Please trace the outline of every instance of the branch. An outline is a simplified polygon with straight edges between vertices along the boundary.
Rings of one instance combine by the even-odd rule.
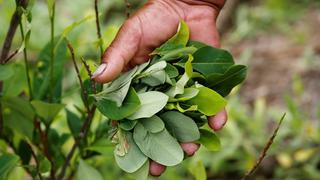
[[[40,172],[39,171],[39,166],[40,164],[37,157],[35,152],[34,151],[32,147],[28,142],[27,144],[28,148],[29,148],[34,159],[36,164],[37,173],[40,180],[44,179],[43,178]]]
[[[69,50],[71,54],[71,58],[79,81],[82,93],[84,99],[84,103],[87,110],[89,112],[90,110],[88,98],[88,94],[86,89],[85,89],[83,81],[80,75],[80,72],[78,67],[76,63],[74,51],[74,49],[68,39],[64,39],[67,41],[67,45]]]
[[[90,79],[91,87],[92,89],[94,94],[97,93],[96,86],[96,82],[92,80],[92,73],[89,66],[86,62],[82,56],[81,60],[82,58],[82,63],[83,63],[86,70],[88,74]]]
[[[96,20],[97,36],[99,41],[100,53],[100,57],[102,58],[103,53],[102,38],[100,25],[99,14],[98,4],[98,0],[96,0],[94,1],[94,5]]]
[[[8,57],[11,47],[14,36],[21,19],[22,11],[18,9],[20,8],[18,7],[26,8],[28,4],[28,0],[20,0],[18,1],[17,2],[17,6],[15,11],[11,19],[9,28],[6,35],[5,40],[3,45],[1,54],[0,59],[0,63],[3,64],[4,64],[10,60],[16,53],[11,54],[9,59]]]
[[[286,113],[284,113],[279,122],[271,137],[269,139],[258,159],[254,166],[242,177],[242,180],[244,180],[248,178],[248,177],[254,173],[254,172],[259,166],[265,157],[266,157],[267,153],[267,152],[270,148],[273,143],[275,138],[282,123],[286,115]]]
[[[125,11],[128,19],[130,17],[130,13],[131,7],[132,7],[130,2],[128,1],[130,0],[124,0],[126,8],[125,7]]]
[[[67,168],[74,154],[76,149],[79,145],[82,139],[86,138],[88,131],[90,128],[91,124],[96,108],[96,107],[94,104],[90,109],[89,104],[90,103],[84,103],[88,105],[87,108],[88,110],[86,119],[81,128],[80,131],[79,135],[75,138],[75,142],[72,147],[66,158],[66,159],[61,169],[61,171],[59,175],[56,177],[59,179],[63,179],[64,176]],[[79,71],[75,63],[74,49],[70,43],[68,43],[68,47],[70,52],[71,52],[72,60],[73,60],[80,83],[82,91],[84,92],[84,87],[82,82],[83,82],[80,76]],[[88,95],[86,92],[84,95],[84,100],[87,99],[88,101]]]

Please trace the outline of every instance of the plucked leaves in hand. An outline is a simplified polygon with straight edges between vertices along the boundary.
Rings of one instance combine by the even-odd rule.
[[[143,125],[146,130],[152,133],[157,133],[161,131],[165,128],[165,126],[163,122],[159,117],[154,115],[155,116],[153,116],[149,118],[144,118],[139,120],[139,122]]]
[[[151,159],[163,165],[169,166],[173,166],[178,164],[182,162],[184,154],[183,151],[180,146],[176,139],[171,136],[166,129],[160,132],[156,133],[152,133],[148,131],[147,130],[143,125],[138,123],[135,128],[133,137],[135,142],[143,153]]]
[[[116,102],[102,98],[96,102],[97,107],[101,113],[107,117],[112,120],[120,120],[125,118],[136,112],[139,109],[140,105],[141,104],[138,96],[133,88],[131,88],[128,93],[122,104],[121,108],[117,106]]]
[[[193,98],[187,101],[187,104],[193,105],[197,105],[199,111],[207,116],[211,116],[214,115],[223,109],[225,106],[227,102],[226,101],[223,97],[214,91],[206,87],[199,87],[199,93]]]
[[[226,50],[218,49],[210,46],[206,46],[199,49],[194,53],[193,54],[194,60],[192,64],[193,68],[201,73],[206,76],[213,73],[218,73],[223,74],[228,68],[234,64],[233,58],[231,54],[227,51]],[[187,60],[183,60],[176,64],[183,66],[186,61]]]
[[[149,158],[165,166],[173,166],[182,162],[184,154],[179,142],[197,142],[202,144],[211,151],[217,151],[220,147],[220,141],[214,133],[200,128],[207,122],[207,116],[214,115],[223,109],[227,103],[223,96],[228,95],[232,88],[244,80],[246,72],[246,67],[241,65],[235,65],[231,54],[224,50],[215,48],[199,42],[188,42],[189,36],[189,30],[185,22],[181,22],[177,34],[150,54],[155,56],[149,62],[139,65],[130,71],[121,75],[115,80],[105,85],[101,93],[94,95],[97,107],[103,115],[112,120],[118,120],[112,131],[112,142],[116,144],[114,152],[115,159],[120,168],[127,172],[134,172],[140,174],[140,178],[145,179],[148,174]],[[202,164],[197,163],[198,167],[191,172],[198,179],[206,179],[205,170]],[[104,148],[99,147],[91,150],[101,152]]]
[[[127,132],[125,136],[127,140],[128,146],[128,151],[124,156],[120,156],[115,153],[114,154],[115,159],[120,168],[129,173],[135,172],[136,171],[141,167],[144,165],[148,158],[142,153],[133,140],[132,133],[128,132]]]
[[[163,109],[166,104],[168,100],[168,96],[163,93],[155,91],[149,91],[144,93],[138,94],[139,100],[140,98],[141,105],[139,108],[135,113],[128,117],[126,118],[133,120],[141,118],[148,118],[154,115],[158,112]]]
[[[172,51],[171,50],[183,47],[185,47],[188,42],[189,38],[189,34],[190,34],[188,25],[183,21],[181,21],[179,25],[179,27],[177,33],[172,37],[165,43],[155,50],[152,54],[156,54],[163,55],[168,54],[168,51]]]
[[[220,150],[220,141],[219,139],[214,133],[204,129],[200,129],[200,139],[197,141],[209,150],[212,151],[216,151]]]
[[[131,82],[135,73],[136,73],[138,68],[136,67],[131,70],[123,74],[113,81],[103,86],[105,86],[105,87],[103,91],[93,96],[96,98],[97,102],[98,101],[102,99],[113,101],[116,103],[117,107],[120,107],[122,104],[129,90]]]
[[[200,138],[200,134],[198,128],[196,124],[192,119],[187,116],[175,111],[168,111],[160,116],[163,121],[165,122],[167,130],[180,142],[191,142],[199,139]]]
[[[233,87],[234,87],[242,82],[243,82],[246,77],[247,71],[247,67],[243,65],[233,65],[223,74],[211,74],[208,76],[207,77],[207,81],[208,87],[214,90],[223,96],[227,96],[229,94]]]
[[[123,129],[124,130],[129,131],[133,129],[137,123],[137,121],[135,120],[122,120],[124,121],[120,121],[119,124],[119,128]]]

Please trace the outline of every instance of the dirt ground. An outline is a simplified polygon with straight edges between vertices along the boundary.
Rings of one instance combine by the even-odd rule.
[[[291,30],[305,34],[305,39],[303,43],[298,42],[284,33],[270,32],[259,35],[253,38],[244,39],[236,43],[228,43],[224,44],[230,47],[236,59],[240,57],[243,52],[249,50],[251,54],[249,61],[249,71],[247,79],[241,90],[241,96],[246,102],[251,103],[259,97],[265,97],[269,105],[284,105],[284,95],[293,95],[292,90],[293,79],[300,76],[304,91],[301,98],[301,103],[304,109],[305,109],[315,116],[320,104],[320,19],[320,10],[311,8],[306,15],[290,25]],[[228,32],[225,36],[228,37]]]

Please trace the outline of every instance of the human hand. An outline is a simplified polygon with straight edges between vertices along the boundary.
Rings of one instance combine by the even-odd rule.
[[[224,3],[224,0],[149,0],[138,12],[125,21],[115,39],[110,46],[105,52],[102,59],[102,63],[93,75],[94,80],[101,83],[106,83],[116,78],[122,71],[126,71],[139,64],[141,64],[149,60],[149,54],[175,34],[180,21],[183,20],[187,23],[190,29],[190,39],[202,42],[215,47],[219,47],[219,37],[216,26],[216,19]],[[227,112],[224,110],[212,117],[208,117],[209,126],[216,131],[221,129],[227,121]],[[150,162],[150,175],[159,176],[164,172],[165,166],[159,164],[153,161]],[[189,143],[181,143],[182,148],[188,156],[192,156],[198,149],[199,145],[191,142]]]

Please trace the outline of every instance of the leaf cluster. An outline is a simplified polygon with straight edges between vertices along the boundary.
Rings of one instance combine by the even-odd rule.
[[[113,81],[105,85],[100,93],[93,95],[97,108],[104,116],[113,121],[116,130],[111,134],[112,140],[115,144],[114,155],[116,161],[120,168],[129,173],[137,172],[145,175],[148,170],[148,158],[166,166],[176,166],[184,160],[184,152],[178,143],[187,142],[196,142],[202,144],[210,150],[215,151],[219,149],[220,143],[218,137],[213,133],[202,128],[207,121],[207,116],[213,116],[224,108],[228,102],[223,98],[228,95],[233,88],[245,79],[247,68],[242,65],[235,65],[232,55],[228,51],[212,47],[199,42],[189,41],[189,30],[187,24],[182,21],[176,34],[164,44],[151,53],[152,58],[147,62],[138,66],[123,74]]]

